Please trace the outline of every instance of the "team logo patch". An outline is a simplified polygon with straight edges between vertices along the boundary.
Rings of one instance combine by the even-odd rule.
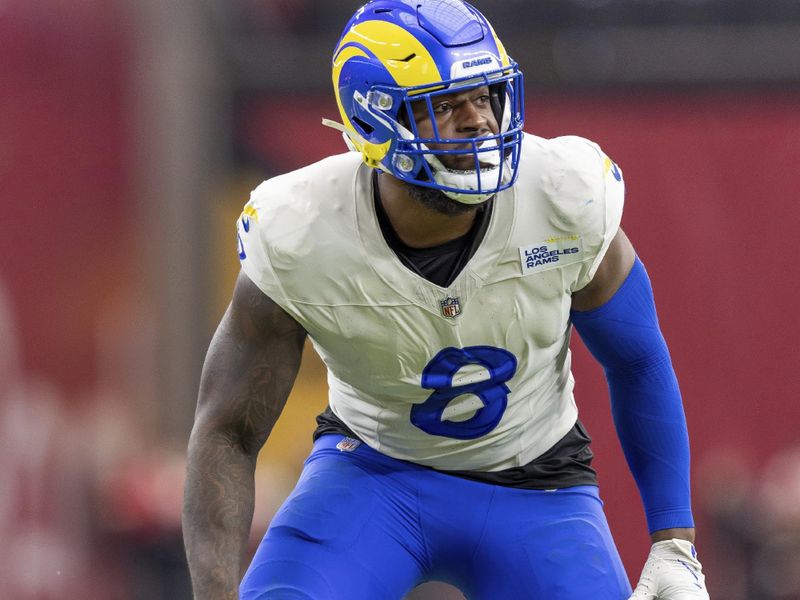
[[[249,203],[245,205],[245,206],[240,216],[239,223],[240,224],[237,233],[237,237],[238,255],[240,260],[245,260],[247,256],[242,237],[243,234],[249,233],[252,222],[258,223],[259,219],[257,210]]]
[[[251,205],[249,204],[245,206],[240,218],[245,233],[249,233],[251,221],[258,223],[259,220],[257,210]]]
[[[604,164],[604,173],[608,175],[609,171],[617,182],[622,182],[622,174],[617,164],[612,161],[609,157],[606,157]]]
[[[550,238],[540,243],[519,248],[521,265],[523,274],[526,274],[577,262],[583,259],[583,247],[581,237],[577,235]]]
[[[337,449],[343,452],[352,452],[360,446],[362,442],[354,438],[348,437],[344,437],[336,446]]]
[[[440,301],[441,312],[443,316],[449,318],[453,318],[459,315],[461,311],[460,302],[459,297],[448,297]]]

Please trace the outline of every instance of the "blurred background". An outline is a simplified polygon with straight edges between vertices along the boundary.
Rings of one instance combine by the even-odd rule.
[[[79,598],[178,600],[191,597],[179,529],[184,459],[204,352],[228,300],[238,268],[234,222],[251,189],[264,179],[345,149],[337,133],[320,126],[321,117],[338,118],[329,82],[330,53],[358,0],[138,0],[0,0],[0,540],[0,599]],[[800,600],[800,326],[795,307],[800,206],[800,0],[476,0],[526,74],[528,131],[547,137],[573,133],[596,140],[625,170],[629,193],[623,225],[651,271],[664,330],[682,386],[693,445],[693,484],[700,556],[705,563],[712,599]],[[641,504],[612,430],[604,379],[576,338],[576,399],[591,434],[608,517],[631,579],[636,582],[649,546]],[[292,399],[260,459],[253,545],[292,486],[310,446],[315,414],[326,404],[325,372],[309,347]],[[410,594],[412,598],[462,598],[453,589],[429,583]]]

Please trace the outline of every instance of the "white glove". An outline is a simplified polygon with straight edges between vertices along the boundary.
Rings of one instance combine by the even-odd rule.
[[[695,548],[688,540],[672,539],[654,543],[644,567],[638,584],[629,600],[709,600],[701,563],[697,560]]]

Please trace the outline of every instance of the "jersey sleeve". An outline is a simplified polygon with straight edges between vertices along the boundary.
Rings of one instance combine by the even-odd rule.
[[[557,181],[561,218],[575,221],[576,230],[582,234],[584,258],[572,282],[571,291],[577,291],[586,286],[594,276],[620,226],[625,196],[625,186],[621,169],[598,145],[586,139],[574,136],[559,138],[560,150],[556,152],[558,163],[555,170]]]
[[[242,270],[254,284],[275,302],[288,312],[293,315],[294,311],[291,302],[288,298],[272,265],[269,250],[268,228],[266,222],[269,217],[269,182],[265,182],[253,191],[250,198],[236,222],[238,254]]]

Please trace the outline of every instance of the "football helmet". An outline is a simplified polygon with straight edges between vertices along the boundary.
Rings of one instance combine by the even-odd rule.
[[[437,189],[455,200],[469,204],[480,203],[512,185],[516,180],[520,154],[524,116],[523,101],[523,78],[517,64],[509,57],[490,24],[480,12],[462,0],[372,0],[358,10],[348,23],[334,51],[332,69],[333,83],[342,123],[323,120],[325,124],[341,130],[349,149],[360,152],[367,165],[380,169],[410,184]],[[499,133],[459,139],[440,137],[432,104],[438,96],[464,92],[488,85],[491,106],[499,127]],[[425,109],[433,127],[433,137],[421,137],[412,105],[416,106],[418,116]],[[445,167],[446,155],[468,156],[471,162],[460,159],[454,163],[475,165],[471,170],[456,170]]]

